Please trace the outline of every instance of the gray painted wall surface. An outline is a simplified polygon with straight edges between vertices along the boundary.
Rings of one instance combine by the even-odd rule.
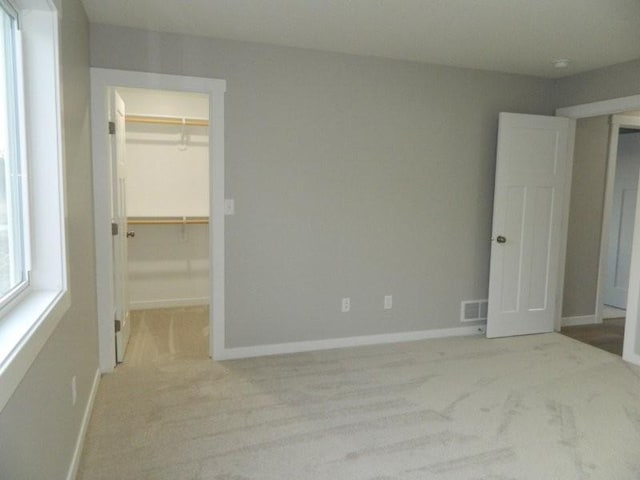
[[[28,372],[12,397],[0,414],[0,479],[64,479],[67,474],[97,365],[97,340],[93,216],[89,124],[88,22],[79,0],[64,0],[61,33],[61,55],[64,99],[63,104],[64,111],[68,241],[70,270],[69,275],[72,305]],[[72,408],[70,382],[73,375],[77,376],[78,396],[76,406]]]
[[[442,328],[459,326],[460,301],[487,297],[497,118],[500,111],[550,114],[553,82],[536,78],[329,53],[91,25],[91,66],[221,78],[228,82],[225,100],[226,197],[235,199],[236,215],[226,218],[226,311],[227,345],[231,347]],[[351,296],[351,313],[340,314],[340,299]],[[394,295],[393,310],[383,311],[383,295]]]
[[[564,78],[556,81],[555,96],[555,103],[557,108],[582,104],[640,94],[640,59],[633,61]]]
[[[602,220],[607,163],[609,128],[609,116],[600,116],[578,120],[576,126],[576,134],[570,206],[566,261],[563,309],[563,317],[593,315],[595,312]]]

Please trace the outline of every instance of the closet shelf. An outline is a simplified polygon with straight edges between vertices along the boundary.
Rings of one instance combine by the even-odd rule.
[[[127,221],[128,225],[178,225],[201,224],[209,224],[209,217],[128,217]]]
[[[183,117],[165,116],[142,115],[134,114],[128,114],[124,117],[127,123],[140,123],[162,125],[194,126],[204,127],[209,125],[209,121],[206,119]]]

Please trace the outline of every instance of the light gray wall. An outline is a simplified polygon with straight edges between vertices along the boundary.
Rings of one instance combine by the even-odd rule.
[[[28,372],[12,397],[0,414],[0,479],[65,479],[97,366],[97,342],[95,276],[89,123],[88,23],[79,0],[64,0],[61,33],[61,54],[64,97],[63,103],[64,113],[69,260],[70,264],[69,276],[72,305]],[[78,399],[76,406],[72,408],[70,382],[73,375],[77,376]]]
[[[577,120],[571,195],[567,245],[563,307],[563,317],[593,315],[595,311],[603,209],[608,150],[609,124],[609,115]]]
[[[640,59],[624,63],[564,78],[556,81],[555,96],[555,104],[557,108],[634,95],[640,94]]]
[[[459,326],[460,300],[486,299],[488,274],[497,120],[499,111],[552,114],[552,80],[329,53],[91,25],[91,62],[93,66],[227,79],[225,103],[226,197],[236,199],[236,215],[226,218],[226,290],[227,346],[233,347]],[[340,314],[340,298],[351,296],[352,313]],[[382,309],[384,294],[394,295],[394,308],[388,312]]]

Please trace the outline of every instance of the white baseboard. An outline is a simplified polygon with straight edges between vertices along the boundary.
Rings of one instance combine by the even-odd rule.
[[[77,438],[74,452],[67,476],[67,480],[75,480],[78,470],[87,430],[90,420],[97,391],[101,376],[99,367],[96,371],[85,409],[79,433]]]
[[[572,326],[592,324],[598,323],[596,321],[595,315],[585,315],[583,316],[563,317],[561,324],[563,327],[568,326]]]
[[[476,335],[485,334],[485,324],[479,325],[440,329],[362,336],[328,339],[324,340],[306,341],[243,347],[226,348],[220,352],[216,352],[215,360],[225,360],[303,352],[360,346],[413,341],[448,337]]]
[[[194,306],[207,305],[209,304],[209,297],[195,297],[193,298],[161,299],[159,300],[131,301],[129,306],[131,310],[143,310],[147,309],[170,308]]]
[[[623,360],[627,362],[631,363],[637,366],[640,366],[640,355],[634,353],[630,353],[624,354],[624,351],[623,354]]]

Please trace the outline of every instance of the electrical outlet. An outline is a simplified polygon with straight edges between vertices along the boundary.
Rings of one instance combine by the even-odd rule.
[[[342,299],[341,310],[343,313],[351,311],[350,310],[350,298],[348,297],[346,297]]]
[[[72,406],[76,406],[77,396],[76,376],[73,376],[71,382],[71,392],[72,402]]]
[[[392,295],[386,295],[384,298],[384,309],[386,309],[387,310],[392,308]]]

